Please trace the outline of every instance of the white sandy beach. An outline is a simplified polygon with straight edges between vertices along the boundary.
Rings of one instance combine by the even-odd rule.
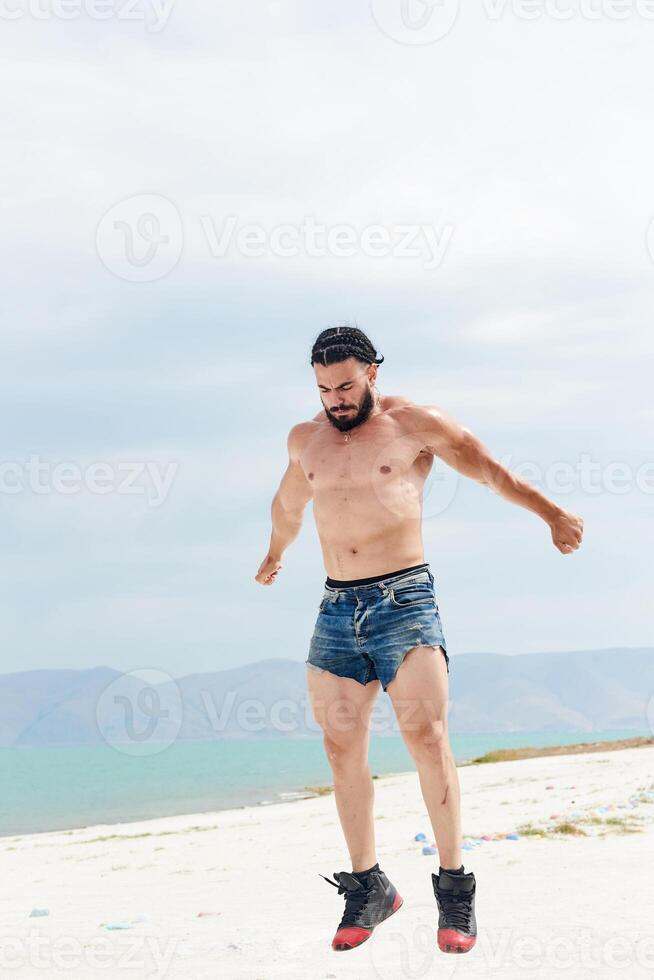
[[[484,841],[463,852],[465,868],[476,872],[478,935],[476,948],[462,956],[441,954],[436,945],[437,910],[429,874],[437,870],[438,856],[423,856],[414,836],[421,831],[432,841],[416,773],[400,774],[375,780],[378,860],[404,898],[404,906],[357,950],[336,954],[329,945],[343,909],[343,898],[318,875],[350,869],[332,795],[260,807],[0,839],[0,977],[145,978],[176,980],[248,980],[344,978],[394,980],[450,976],[579,980],[587,977],[638,980],[654,977],[654,753],[650,747],[615,751],[527,759],[460,767],[464,839],[511,831],[528,822],[545,830],[570,817],[588,836],[554,833]],[[29,917],[33,908],[49,909],[49,916]],[[107,929],[107,924],[131,923],[129,929]]]

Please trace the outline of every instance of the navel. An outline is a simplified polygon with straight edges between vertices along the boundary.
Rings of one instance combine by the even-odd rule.
[[[384,465],[380,467],[380,471],[383,473],[390,473],[391,471],[391,467],[386,465]]]
[[[311,471],[308,475],[308,479],[311,480],[315,479],[314,478],[314,473],[312,472]]]

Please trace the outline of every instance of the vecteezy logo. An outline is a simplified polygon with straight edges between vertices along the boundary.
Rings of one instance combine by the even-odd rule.
[[[183,229],[180,214],[173,203],[160,195],[137,195],[112,206],[101,219],[96,232],[96,247],[98,255],[107,269],[120,278],[132,282],[152,282],[168,274],[178,263],[183,249]]]
[[[423,450],[433,438],[433,432],[428,430],[404,434],[385,442],[373,460],[370,471],[372,489],[378,501],[389,513],[406,521],[413,520],[418,523],[443,514],[455,499],[459,481],[458,473],[439,458]]]
[[[372,14],[379,28],[393,40],[409,45],[425,45],[433,43],[445,37],[455,25],[459,12],[460,0],[371,0]]]
[[[99,696],[96,705],[96,719],[99,731],[105,741],[113,747],[126,754],[140,756],[157,754],[170,746],[175,740],[180,731],[183,719],[183,703],[180,690],[174,679],[164,672],[151,669],[142,669],[123,674],[109,683]]]
[[[451,980],[457,969],[459,957],[455,956],[444,957],[439,953],[436,939],[437,934],[438,910],[435,899],[431,904],[422,903],[417,906],[413,903],[410,909],[404,907],[391,917],[383,930],[375,930],[371,938],[365,945],[372,970],[367,974],[379,980],[427,980],[437,975],[440,980]]]

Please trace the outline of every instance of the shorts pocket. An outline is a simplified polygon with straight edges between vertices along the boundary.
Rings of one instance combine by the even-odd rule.
[[[435,606],[435,601],[433,589],[430,583],[413,582],[398,586],[389,590],[390,599],[392,604],[398,607],[404,607],[428,603]]]
[[[322,598],[321,603],[320,601],[319,611],[321,614],[326,612],[330,608],[334,605],[335,600],[331,594],[325,593]]]

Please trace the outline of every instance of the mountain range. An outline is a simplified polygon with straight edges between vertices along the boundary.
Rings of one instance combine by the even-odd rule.
[[[174,679],[153,668],[152,676],[136,671],[126,673],[104,666],[83,670],[34,670],[0,675],[0,746],[32,746],[118,744],[125,742],[254,738],[284,735],[290,737],[320,736],[308,702],[305,663],[279,657],[211,673],[190,674]],[[511,732],[587,732],[625,729],[643,733],[654,728],[654,647],[506,655],[495,653],[465,653],[450,658],[449,725],[450,733]],[[374,716],[379,734],[398,734],[388,695],[381,691]]]

